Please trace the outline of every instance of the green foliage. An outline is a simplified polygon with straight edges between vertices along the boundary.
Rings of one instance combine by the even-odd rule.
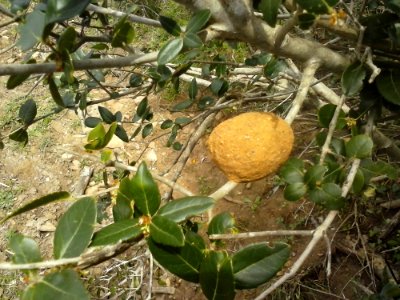
[[[264,20],[266,21],[269,26],[275,27],[277,20],[278,10],[280,6],[282,1],[280,0],[261,0],[261,1],[258,7],[261,12],[262,12]]]

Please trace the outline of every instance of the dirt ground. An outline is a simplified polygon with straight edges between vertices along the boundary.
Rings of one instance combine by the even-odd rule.
[[[85,194],[91,195],[105,188],[102,178],[103,167],[100,162],[98,153],[90,154],[84,151],[84,146],[88,129],[82,128],[79,118],[72,112],[62,113],[29,128],[30,140],[27,146],[23,148],[19,144],[9,141],[0,153],[0,191],[4,194],[10,195],[7,202],[1,202],[0,217],[29,201],[55,191],[68,191],[74,194],[83,168],[88,166],[95,170]],[[235,216],[239,230],[243,232],[285,229],[312,229],[323,214],[315,210],[309,202],[301,203],[292,203],[285,201],[272,176],[249,184],[241,184],[227,197],[218,202],[214,213],[228,211]],[[360,299],[356,288],[352,283],[354,279],[361,279],[360,265],[352,258],[339,253],[335,256],[331,280],[327,282],[325,274],[326,247],[322,242],[306,263],[301,273],[301,277],[310,277],[314,285],[300,282],[300,277],[290,281],[277,292],[271,299]],[[32,237],[37,241],[45,258],[51,259],[53,233],[58,220],[69,204],[63,203],[56,203],[29,212],[8,221],[0,226],[0,262],[9,261],[11,256],[8,246],[9,237],[16,232]],[[196,193],[206,195],[211,193],[224,183],[226,179],[212,162],[205,146],[206,136],[195,147],[179,180],[179,184]],[[117,138],[113,139],[110,146],[122,162],[128,163],[136,160],[147,146],[143,156],[153,172],[163,174],[170,166],[178,152],[165,147],[166,137],[162,137],[149,143],[140,137],[126,145]],[[35,80],[31,80],[15,90],[5,90],[6,77],[0,77],[0,120],[2,135],[5,135],[18,124],[14,121],[18,114],[18,108],[26,99],[27,94],[33,86]],[[198,286],[183,282],[154,265],[153,285],[167,286],[175,288],[172,294],[154,294],[154,299],[204,299]],[[292,245],[292,257],[287,267],[291,265],[304,248],[309,238],[283,236],[278,238],[237,240],[226,243],[229,250],[236,250],[249,243],[265,240],[272,242],[282,241]],[[23,277],[18,273],[3,272],[0,284],[0,299],[18,299],[18,288],[23,286]],[[154,115],[153,123],[158,127],[164,119],[178,117],[167,110],[169,104],[158,95],[153,95],[150,100]],[[140,99],[127,97],[105,104],[112,112],[119,111],[126,112],[125,119],[131,118]],[[123,261],[129,261],[133,255],[137,257],[134,262],[138,270],[149,271],[150,262],[146,248],[135,248],[118,258]],[[37,101],[42,113],[54,107],[46,88],[40,84],[28,95]],[[95,267],[89,275],[88,284],[92,292],[100,298],[101,283],[94,280],[98,275],[104,275],[106,271],[114,262]],[[305,138],[299,133],[308,131],[316,126],[311,123],[297,125],[296,130],[296,152],[301,152],[311,140],[312,133]],[[11,63],[24,54],[14,50],[0,55],[0,62]],[[252,299],[266,287],[261,287],[256,290],[248,292],[239,292],[237,299]],[[0,50],[13,42],[13,35],[0,32],[1,39]],[[142,275],[144,296],[148,285],[149,275]],[[183,141],[193,127],[189,127],[177,138]],[[94,99],[105,95],[100,92],[94,92],[89,95]],[[92,116],[98,115],[97,108],[91,107],[88,113]],[[110,208],[108,206],[103,224],[109,222]],[[166,186],[159,185],[163,194],[169,190]],[[152,136],[156,136],[163,132],[159,128]],[[139,292],[134,299],[142,299]],[[110,179],[112,170],[108,169]],[[175,192],[174,197],[181,196]]]

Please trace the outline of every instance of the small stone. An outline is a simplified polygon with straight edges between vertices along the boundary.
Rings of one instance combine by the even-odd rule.
[[[74,156],[73,154],[69,153],[64,153],[63,155],[62,153],[61,159],[65,161],[67,161],[71,160]]]
[[[111,140],[107,145],[107,147],[112,149],[119,148],[124,148],[124,142],[116,136],[114,135]]]

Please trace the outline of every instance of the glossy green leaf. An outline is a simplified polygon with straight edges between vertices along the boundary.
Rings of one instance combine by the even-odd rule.
[[[95,117],[87,117],[84,122],[87,127],[91,128],[95,128],[98,124],[102,122],[102,119]]]
[[[172,148],[177,151],[179,151],[183,148],[183,144],[182,144],[179,142],[175,142],[172,144]]]
[[[80,256],[89,244],[93,234],[97,211],[95,199],[87,197],[76,201],[66,212],[59,221],[54,235],[54,257],[57,259],[75,257]]]
[[[126,241],[138,238],[142,235],[142,228],[141,230],[142,225],[138,223],[138,219],[128,219],[116,222],[109,225],[96,232],[93,237],[92,242],[89,246],[99,246],[115,244],[122,241]]]
[[[277,244],[273,247],[269,247],[267,243],[259,243],[257,244],[249,245],[239,251],[233,255],[232,260],[233,270],[235,282],[235,287],[239,289],[248,289],[255,288],[273,278],[277,272],[281,270],[289,258],[290,256],[290,249],[288,245],[281,243]]]
[[[154,180],[145,163],[143,161],[139,166],[137,172],[132,180],[132,185],[131,190],[134,195],[135,205],[144,215],[154,215],[158,209],[160,205],[161,199],[160,193],[157,185]]]
[[[226,252],[219,252],[210,250],[207,254],[201,265],[200,270],[200,284],[203,292],[207,299],[212,300],[233,300],[235,297],[234,274],[233,273],[232,262],[230,258]]]
[[[210,235],[214,234],[218,234],[233,233],[235,230],[235,220],[230,212],[223,212],[213,217],[213,218],[209,224],[207,233]]]
[[[373,142],[371,138],[366,135],[358,135],[353,137],[347,142],[345,146],[346,152],[346,157],[351,158],[353,157],[363,159],[361,158],[366,158],[371,156],[373,147]]]
[[[34,209],[45,205],[56,201],[63,200],[70,198],[70,194],[68,192],[62,191],[61,192],[57,192],[53,193],[47,195],[36,199],[26,204],[14,211],[9,215],[0,221],[0,224],[12,217]]]
[[[43,12],[38,9],[36,9],[30,13],[26,17],[25,22],[19,28],[20,37],[17,43],[17,47],[18,45],[22,51],[26,51],[34,47],[37,43],[42,41],[42,35],[45,25],[45,16]]]
[[[313,188],[321,183],[324,177],[324,175],[327,171],[327,167],[325,166],[319,165],[315,165],[310,168],[307,171],[304,177],[304,180],[307,185],[309,188]]]
[[[314,189],[309,192],[309,196],[310,200],[317,204],[321,205],[326,208],[330,210],[337,210],[343,207],[345,203],[343,198],[341,197],[341,193],[342,193],[341,189],[337,184],[333,183],[323,183],[321,186]]]
[[[160,127],[164,130],[165,129],[167,129],[173,126],[174,124],[174,122],[172,120],[168,119],[164,121],[163,122]]]
[[[198,91],[197,83],[196,78],[193,78],[189,86],[188,92],[189,96],[190,99],[194,100],[196,98]]]
[[[296,183],[292,183],[285,187],[284,194],[284,198],[289,201],[297,201],[301,199],[307,192],[307,185],[306,185],[302,182],[294,182]]]
[[[132,26],[125,16],[116,24],[114,29],[113,34],[111,45],[113,47],[123,47],[130,44],[133,40],[135,35],[134,30]]]
[[[146,97],[142,99],[138,106],[136,110],[136,112],[139,117],[143,117],[148,108],[148,101],[147,97]]]
[[[65,51],[72,52],[75,45],[75,41],[77,37],[77,34],[74,28],[72,27],[67,27],[64,31],[60,36],[57,42],[57,49],[60,51]]]
[[[85,149],[90,150],[99,150],[107,146],[115,132],[116,131],[117,123],[113,122],[106,133],[102,123],[99,123],[93,130],[89,132],[88,137],[88,144],[85,145]]]
[[[153,131],[153,124],[151,123],[145,125],[142,131],[142,138],[145,138],[150,135]]]
[[[183,47],[183,39],[179,38],[178,38],[171,40],[161,47],[161,48],[158,54],[157,61],[159,65],[164,65],[170,62],[171,61],[179,54]]]
[[[23,147],[24,146],[28,143],[28,135],[26,129],[22,128],[21,128],[16,131],[10,134],[9,137],[10,139],[15,141],[18,142],[23,143]]]
[[[174,36],[179,36],[181,32],[181,28],[180,27],[176,21],[168,17],[163,16],[159,16],[159,20],[163,29],[164,29],[170,34]]]
[[[89,296],[77,272],[71,269],[63,269],[65,270],[58,271],[48,274],[42,279],[30,285],[25,291],[22,296],[21,300],[42,300],[46,299],[69,300],[90,300]]]
[[[90,0],[47,0],[46,19],[46,24],[57,22],[61,22],[71,18],[80,15],[84,11],[86,7],[90,2]]]
[[[290,158],[280,169],[279,174],[285,182],[290,184],[297,183],[301,183],[304,181],[304,177],[305,169],[303,160],[296,158]]]
[[[196,11],[189,21],[186,27],[186,33],[196,33],[202,29],[207,23],[209,20],[211,16],[211,14],[210,10],[206,9],[207,10],[200,10]]]
[[[156,243],[151,239],[148,239],[148,246],[151,253],[156,261],[170,272],[175,275],[187,281],[198,283],[199,281],[199,269],[204,257],[203,248],[198,247],[198,245],[190,241],[187,237],[184,246],[179,248],[163,246],[163,245]]]
[[[116,129],[114,134],[123,141],[125,142],[129,142],[130,140],[125,129],[120,125],[117,125]]]
[[[309,13],[318,14],[328,14],[334,5],[335,6],[339,1],[337,0],[297,0],[297,2],[302,8],[307,10]]]
[[[277,20],[278,11],[281,4],[282,0],[261,0],[260,5],[259,3],[258,9],[262,12],[263,16],[263,18],[267,23],[269,25],[272,27],[275,27]]]
[[[38,262],[42,261],[40,250],[37,244],[32,238],[26,237],[21,234],[13,234],[10,240],[10,248],[14,254],[12,258],[13,262],[17,264],[24,264],[29,263]]]
[[[189,108],[193,105],[194,101],[193,99],[188,99],[175,105],[171,108],[172,113],[173,112],[176,112],[184,110]]]
[[[206,211],[214,205],[215,201],[213,198],[202,196],[190,196],[168,202],[167,204],[161,207],[157,213],[158,216],[162,216],[167,218],[177,223],[181,222],[192,216],[198,215]]]
[[[29,125],[33,122],[37,114],[37,108],[36,103],[33,99],[29,99],[20,107],[19,112],[19,117],[24,123],[24,124],[28,126]]]
[[[48,79],[49,89],[52,97],[55,103],[59,106],[65,108],[66,106],[61,95],[60,94],[57,86],[53,78],[53,76],[49,76]]]
[[[136,74],[132,74],[130,77],[129,82],[129,86],[132,87],[138,87],[142,85],[143,83],[143,79],[141,75]]]
[[[359,93],[361,90],[363,86],[363,82],[366,76],[366,71],[364,67],[364,65],[357,61],[347,67],[342,76],[341,82],[342,86],[343,93],[347,96],[353,96]]]
[[[116,203],[113,207],[113,216],[115,222],[127,219],[131,219],[133,215],[133,203],[134,195],[132,185],[133,187],[132,181],[128,177],[124,177],[120,182],[119,188],[117,194]]]
[[[183,39],[183,43],[184,47],[189,48],[198,48],[202,46],[203,44],[202,40],[200,38],[197,34],[192,33],[188,33],[184,35]]]
[[[400,71],[396,69],[394,70],[386,70],[381,73],[376,80],[376,84],[381,95],[388,101],[396,105],[400,105]]]
[[[104,122],[108,124],[112,124],[111,123],[116,121],[116,119],[113,113],[106,108],[107,107],[98,106],[98,109],[101,117]]]
[[[329,128],[329,125],[333,117],[334,113],[336,109],[336,105],[332,104],[326,104],[319,109],[318,114],[318,120],[320,124],[323,128]],[[346,115],[345,113],[342,109],[339,114],[339,117],[335,128],[338,129],[343,129],[346,125],[346,121],[345,119]]]
[[[180,247],[184,246],[184,236],[182,228],[173,221],[166,217],[160,216],[154,216],[150,224],[150,237],[157,243],[162,244],[168,246],[176,247]]]
[[[399,172],[396,168],[396,167],[383,161],[374,161],[370,159],[364,159],[361,161],[360,168],[364,175],[365,182],[366,184],[373,178],[378,176],[385,175],[390,179],[394,180],[398,178],[399,174]]]

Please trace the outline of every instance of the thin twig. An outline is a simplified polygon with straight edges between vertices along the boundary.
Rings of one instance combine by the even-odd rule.
[[[220,240],[241,239],[245,239],[257,237],[274,236],[283,236],[292,235],[307,236],[311,236],[314,234],[314,230],[273,230],[271,231],[249,232],[244,233],[228,234],[214,234],[209,236],[209,239],[214,240]]]

